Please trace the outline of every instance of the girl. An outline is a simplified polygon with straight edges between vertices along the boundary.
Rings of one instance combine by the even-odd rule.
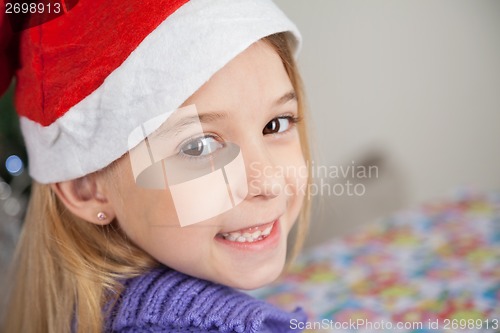
[[[304,119],[303,95],[293,55],[297,50],[300,37],[294,25],[268,0],[133,1],[83,1],[59,18],[21,32],[19,39],[19,65],[17,69],[17,106],[30,158],[30,172],[35,181],[24,228],[18,248],[14,276],[5,323],[5,332],[289,332],[291,319],[305,321],[302,310],[288,313],[233,289],[256,289],[276,279],[285,263],[288,234],[300,215],[296,247],[300,247],[307,221],[308,173],[282,171],[307,169],[309,154]]]

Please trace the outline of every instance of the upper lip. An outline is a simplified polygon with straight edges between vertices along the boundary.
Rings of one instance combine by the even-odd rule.
[[[282,215],[280,215],[273,219],[267,220],[267,222],[262,223],[249,226],[233,227],[229,230],[222,230],[217,233],[219,234],[230,233],[245,229],[260,227],[262,226],[276,222],[280,217]]]

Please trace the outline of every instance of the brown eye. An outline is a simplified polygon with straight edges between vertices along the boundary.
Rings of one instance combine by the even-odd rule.
[[[263,134],[265,135],[278,133],[286,131],[290,127],[291,123],[291,121],[290,117],[278,117],[280,118],[275,118],[271,120],[271,121],[267,123],[263,130]]]

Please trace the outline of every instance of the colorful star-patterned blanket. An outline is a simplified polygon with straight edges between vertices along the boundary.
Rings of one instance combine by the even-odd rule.
[[[309,315],[308,323],[290,323],[292,328],[299,328],[311,332],[500,332],[500,193],[476,194],[462,194],[450,200],[428,204],[415,209],[400,212],[376,223],[365,226],[358,231],[349,235],[312,248],[299,257],[288,273],[270,286],[254,291],[252,295],[291,310],[300,305]]]

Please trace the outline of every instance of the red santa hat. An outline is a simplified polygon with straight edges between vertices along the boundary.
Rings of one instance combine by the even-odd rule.
[[[129,134],[141,124],[156,116],[177,108],[223,66],[253,43],[266,36],[279,32],[289,32],[295,52],[299,49],[300,35],[294,24],[269,0],[96,0],[81,1],[65,14],[45,23],[14,34],[6,17],[0,18],[0,94],[9,85],[12,75],[16,76],[15,102],[28,152],[31,176],[39,182],[48,183],[74,179],[103,168],[127,152]]]

